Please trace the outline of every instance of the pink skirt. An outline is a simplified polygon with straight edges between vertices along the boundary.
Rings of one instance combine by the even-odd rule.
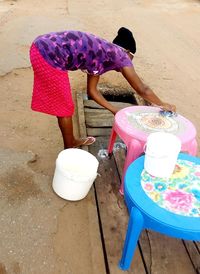
[[[31,106],[32,110],[60,117],[68,117],[73,115],[74,111],[74,103],[72,97],[71,89],[68,74],[66,71],[62,71],[55,68],[48,64],[45,60],[41,55],[38,50],[33,43],[30,50],[30,58],[32,65],[34,73],[33,93]]]

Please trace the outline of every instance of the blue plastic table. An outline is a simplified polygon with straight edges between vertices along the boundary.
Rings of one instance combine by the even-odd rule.
[[[182,239],[200,241],[200,217],[192,217],[175,214],[159,206],[151,199],[147,195],[143,189],[141,185],[141,174],[144,168],[144,156],[141,156],[131,164],[127,170],[125,178],[125,190],[124,195],[126,204],[128,208],[130,214],[126,237],[123,250],[121,259],[119,263],[119,267],[123,270],[129,270],[134,253],[140,234],[143,229],[150,229],[154,231],[162,233],[166,235]],[[186,154],[180,153],[178,159],[190,161],[200,166],[200,158],[190,156]]]

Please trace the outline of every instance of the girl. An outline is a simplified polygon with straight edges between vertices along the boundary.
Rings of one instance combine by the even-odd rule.
[[[75,139],[73,132],[72,116],[74,112],[74,107],[68,75],[68,71],[72,71],[80,69],[87,73],[87,91],[89,96],[99,104],[115,114],[118,110],[104,98],[97,88],[97,86],[100,76],[107,71],[114,70],[121,73],[135,91],[147,101],[163,108],[169,111],[175,111],[175,106],[161,101],[151,89],[143,83],[135,71],[132,62],[136,49],[136,44],[132,32],[122,26],[112,43],[107,41],[92,34],[79,31],[72,31],[54,32],[42,35],[36,38],[33,43],[30,50],[30,58],[34,72],[34,81],[32,101],[31,106],[33,110],[53,115],[57,117],[59,126],[63,137],[64,144],[64,148],[78,147],[82,145],[90,145],[95,142],[95,137],[88,137],[84,139]]]

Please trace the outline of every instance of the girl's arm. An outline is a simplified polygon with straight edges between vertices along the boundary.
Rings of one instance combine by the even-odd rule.
[[[162,107],[165,110],[172,111],[176,111],[176,107],[175,106],[165,102],[161,101],[153,91],[147,86],[143,83],[135,71],[133,67],[123,67],[121,71],[123,75],[129,83],[134,90],[143,98],[150,103],[154,104],[154,105]]]
[[[97,88],[97,86],[100,76],[88,75],[87,76],[87,91],[89,96],[100,105],[112,112],[115,115],[118,110],[118,109],[108,102],[103,96]]]

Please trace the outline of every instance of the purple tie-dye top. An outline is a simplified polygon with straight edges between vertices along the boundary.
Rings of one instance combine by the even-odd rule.
[[[40,36],[35,39],[34,43],[43,57],[49,64],[58,69],[63,71],[70,70],[76,70],[80,69],[90,74],[95,75],[100,75],[108,71],[113,70],[120,71],[120,69],[126,66],[133,66],[133,65],[127,53],[123,49],[118,46],[96,36],[91,34],[78,31],[65,31],[61,32],[54,32]]]

